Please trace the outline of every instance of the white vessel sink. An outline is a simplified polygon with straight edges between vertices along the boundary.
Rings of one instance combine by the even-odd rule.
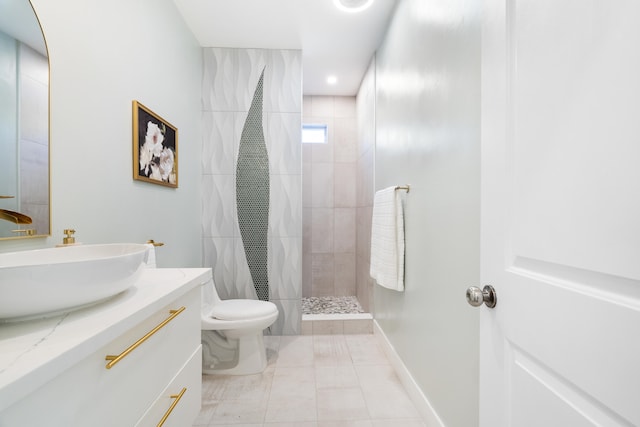
[[[143,269],[148,249],[145,244],[102,244],[98,245],[83,245],[0,254],[0,321],[30,319],[34,317],[43,317],[65,311],[70,311],[111,297],[127,289],[137,281]]]

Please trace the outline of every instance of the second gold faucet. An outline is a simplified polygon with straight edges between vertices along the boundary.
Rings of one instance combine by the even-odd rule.
[[[77,231],[73,229],[64,229],[63,232],[64,233],[66,237],[63,238],[63,244],[68,245],[74,244],[75,242],[75,237],[73,237],[73,234]]]

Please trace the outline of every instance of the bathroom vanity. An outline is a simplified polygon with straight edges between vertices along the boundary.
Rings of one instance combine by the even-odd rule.
[[[0,426],[124,426],[191,426],[201,408],[201,336],[200,332],[201,286],[211,279],[211,269],[146,269],[134,286],[110,299],[89,307],[48,318],[11,323],[0,323]]]

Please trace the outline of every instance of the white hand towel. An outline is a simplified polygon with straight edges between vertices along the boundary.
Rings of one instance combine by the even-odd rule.
[[[145,263],[148,268],[157,268],[156,261],[155,246],[152,244],[146,244],[147,248],[147,253],[145,259]]]
[[[401,292],[404,288],[404,225],[402,201],[399,193],[393,186],[376,192],[374,202],[372,220],[371,247],[370,275],[381,286]]]

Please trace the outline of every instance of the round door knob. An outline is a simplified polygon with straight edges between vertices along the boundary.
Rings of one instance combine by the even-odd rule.
[[[466,298],[468,303],[472,306],[476,307],[480,306],[484,303],[488,308],[494,308],[497,302],[497,296],[494,288],[490,285],[486,285],[483,289],[473,286],[468,288],[466,292]]]

